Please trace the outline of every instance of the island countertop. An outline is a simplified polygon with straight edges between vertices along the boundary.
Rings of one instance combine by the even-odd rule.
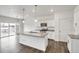
[[[38,37],[44,37],[49,33],[41,32],[26,32],[22,33],[17,33],[17,35],[25,35]]]

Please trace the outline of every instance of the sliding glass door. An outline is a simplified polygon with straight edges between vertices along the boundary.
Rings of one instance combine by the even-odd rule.
[[[8,31],[9,27],[9,24],[7,23],[1,23],[1,37],[5,37],[9,35],[9,29]]]
[[[17,34],[16,33],[16,24],[14,23],[0,23],[0,37],[5,37],[13,35]]]
[[[9,35],[15,35],[16,33],[16,24],[10,23],[9,26]]]

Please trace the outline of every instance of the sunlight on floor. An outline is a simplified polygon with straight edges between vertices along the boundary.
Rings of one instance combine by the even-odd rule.
[[[11,51],[9,52],[14,52],[16,48],[16,43],[17,45],[16,41],[17,43],[16,36],[9,36],[11,37],[1,38],[1,50],[2,52],[6,52]]]

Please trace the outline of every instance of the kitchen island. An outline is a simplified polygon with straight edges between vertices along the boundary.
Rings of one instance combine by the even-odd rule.
[[[42,51],[45,52],[48,45],[48,42],[47,33],[41,32],[26,32],[24,33],[18,33],[19,42],[20,44],[24,44],[24,45],[32,47]]]

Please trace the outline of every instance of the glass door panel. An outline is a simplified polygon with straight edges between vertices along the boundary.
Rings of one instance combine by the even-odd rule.
[[[4,37],[9,35],[9,29],[8,31],[9,27],[9,24],[7,23],[1,23],[1,37]]]
[[[16,24],[14,23],[0,23],[0,37],[4,37],[12,35],[16,35]]]
[[[10,23],[9,28],[10,26],[9,30],[10,28],[10,35],[15,35],[16,33],[16,24],[12,23]]]

